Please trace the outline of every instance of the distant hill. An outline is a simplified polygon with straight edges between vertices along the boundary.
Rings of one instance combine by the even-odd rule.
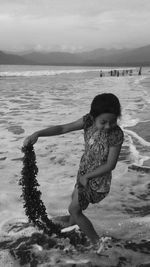
[[[83,61],[82,57],[79,56],[81,55],[71,53],[63,52],[51,52],[47,53],[43,52],[44,53],[38,52],[34,52],[24,55],[22,55],[23,58],[27,60],[31,60],[38,64],[55,65],[79,65],[83,63]]]
[[[106,49],[102,48],[91,51],[78,53],[56,52],[33,52],[27,53],[20,55],[8,54],[0,51],[0,64],[22,64],[55,65],[59,65],[86,66],[140,66],[138,65],[146,66],[150,66],[150,45],[134,49]]]
[[[97,58],[85,61],[85,64],[90,65],[96,65],[100,63],[101,62],[105,65],[116,65],[121,66],[119,65],[129,66],[127,65],[134,66],[141,65],[146,66],[150,66],[150,45],[149,45],[147,46],[146,46],[130,50],[126,51],[118,51],[117,49],[117,53],[113,54],[106,55],[102,56],[97,55]]]
[[[28,54],[22,56],[27,60],[31,60],[39,64],[40,63],[44,64],[57,65],[73,65],[94,66],[99,66],[103,65],[110,66],[112,65],[117,66],[123,66],[123,65],[127,66],[148,65],[150,65],[150,45],[134,49],[109,49],[111,50],[100,48],[102,49],[98,49],[91,51],[79,53],[69,53],[59,52],[41,53],[35,52]]]
[[[1,66],[2,64],[21,65],[19,64],[24,65],[28,65],[35,64],[30,60],[28,60],[20,56],[12,54],[5,53],[1,51],[0,52],[0,62]]]
[[[58,65],[95,65],[95,64],[99,66],[101,63],[101,59],[103,59],[105,64],[105,62],[104,57],[108,57],[117,55],[125,52],[128,51],[124,49],[120,50],[113,49],[109,50],[101,48],[102,49],[97,49],[92,51],[77,53],[57,52],[51,52],[47,53],[43,52],[33,52],[28,54],[22,55],[25,59],[34,61],[35,62],[38,64]]]

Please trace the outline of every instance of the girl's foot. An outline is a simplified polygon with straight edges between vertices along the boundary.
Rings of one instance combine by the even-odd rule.
[[[52,218],[52,220],[55,224],[59,224],[63,227],[61,228],[66,228],[77,224],[75,223],[74,219],[71,218],[70,215],[65,215],[63,216],[57,216]]]
[[[111,237],[101,237],[97,243],[93,245],[93,247],[95,251],[99,256],[103,250],[107,247],[107,242],[111,240]]]
[[[64,229],[61,230],[61,233],[70,232],[71,231],[75,231],[73,230],[78,231],[79,230],[79,226],[77,225],[72,225],[74,226],[69,226],[64,228]]]

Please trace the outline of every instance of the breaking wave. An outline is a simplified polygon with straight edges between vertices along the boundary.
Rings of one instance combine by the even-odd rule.
[[[69,69],[65,69],[63,70],[44,70],[28,71],[16,71],[0,72],[0,77],[16,77],[21,76],[25,77],[42,76],[52,76],[64,74],[68,74],[75,73],[75,74],[90,72],[99,72],[99,69],[71,69],[67,70]]]

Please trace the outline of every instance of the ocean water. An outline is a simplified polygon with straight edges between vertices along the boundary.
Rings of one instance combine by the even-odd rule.
[[[150,137],[150,68],[143,68],[141,76],[136,75],[136,68],[132,76],[111,77],[106,75],[100,79],[99,75],[100,67],[65,67],[43,66],[18,66],[0,65],[0,72],[0,171],[1,175],[0,202],[0,266],[20,266],[19,261],[14,258],[10,252],[13,243],[22,236],[27,236],[34,231],[33,227],[24,227],[27,218],[24,211],[21,196],[21,188],[18,183],[21,176],[22,164],[22,154],[21,149],[24,139],[35,131],[54,125],[68,123],[78,119],[89,112],[91,102],[95,95],[104,92],[110,92],[115,94],[119,97],[122,107],[122,117],[118,123],[125,133],[125,139],[117,166],[114,171],[110,193],[101,203],[89,206],[85,213],[90,218],[99,234],[111,236],[115,240],[101,258],[91,253],[83,253],[62,254],[56,250],[51,252],[51,260],[40,261],[45,250],[40,251],[38,264],[32,266],[71,266],[76,263],[85,266],[138,266],[150,266]],[[49,216],[66,215],[71,195],[76,179],[80,159],[84,148],[83,131],[75,131],[64,135],[40,138],[34,146],[39,170],[37,178],[39,182],[43,201]],[[60,265],[56,262],[58,257],[66,263]]]

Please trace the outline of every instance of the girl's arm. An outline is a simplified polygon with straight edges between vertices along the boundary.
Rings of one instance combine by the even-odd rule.
[[[37,131],[31,135],[26,138],[24,142],[24,146],[26,146],[30,144],[35,144],[39,137],[44,137],[58,135],[65,134],[65,133],[77,130],[79,130],[83,129],[83,117],[73,122],[66,124],[61,125],[51,126],[45,129]]]
[[[81,181],[80,182],[84,185],[85,185],[88,179],[104,175],[105,174],[108,172],[112,171],[115,167],[117,163],[121,148],[122,145],[116,145],[118,146],[114,146],[110,147],[108,157],[107,162],[100,166],[95,169],[95,170],[88,173],[80,177]]]

